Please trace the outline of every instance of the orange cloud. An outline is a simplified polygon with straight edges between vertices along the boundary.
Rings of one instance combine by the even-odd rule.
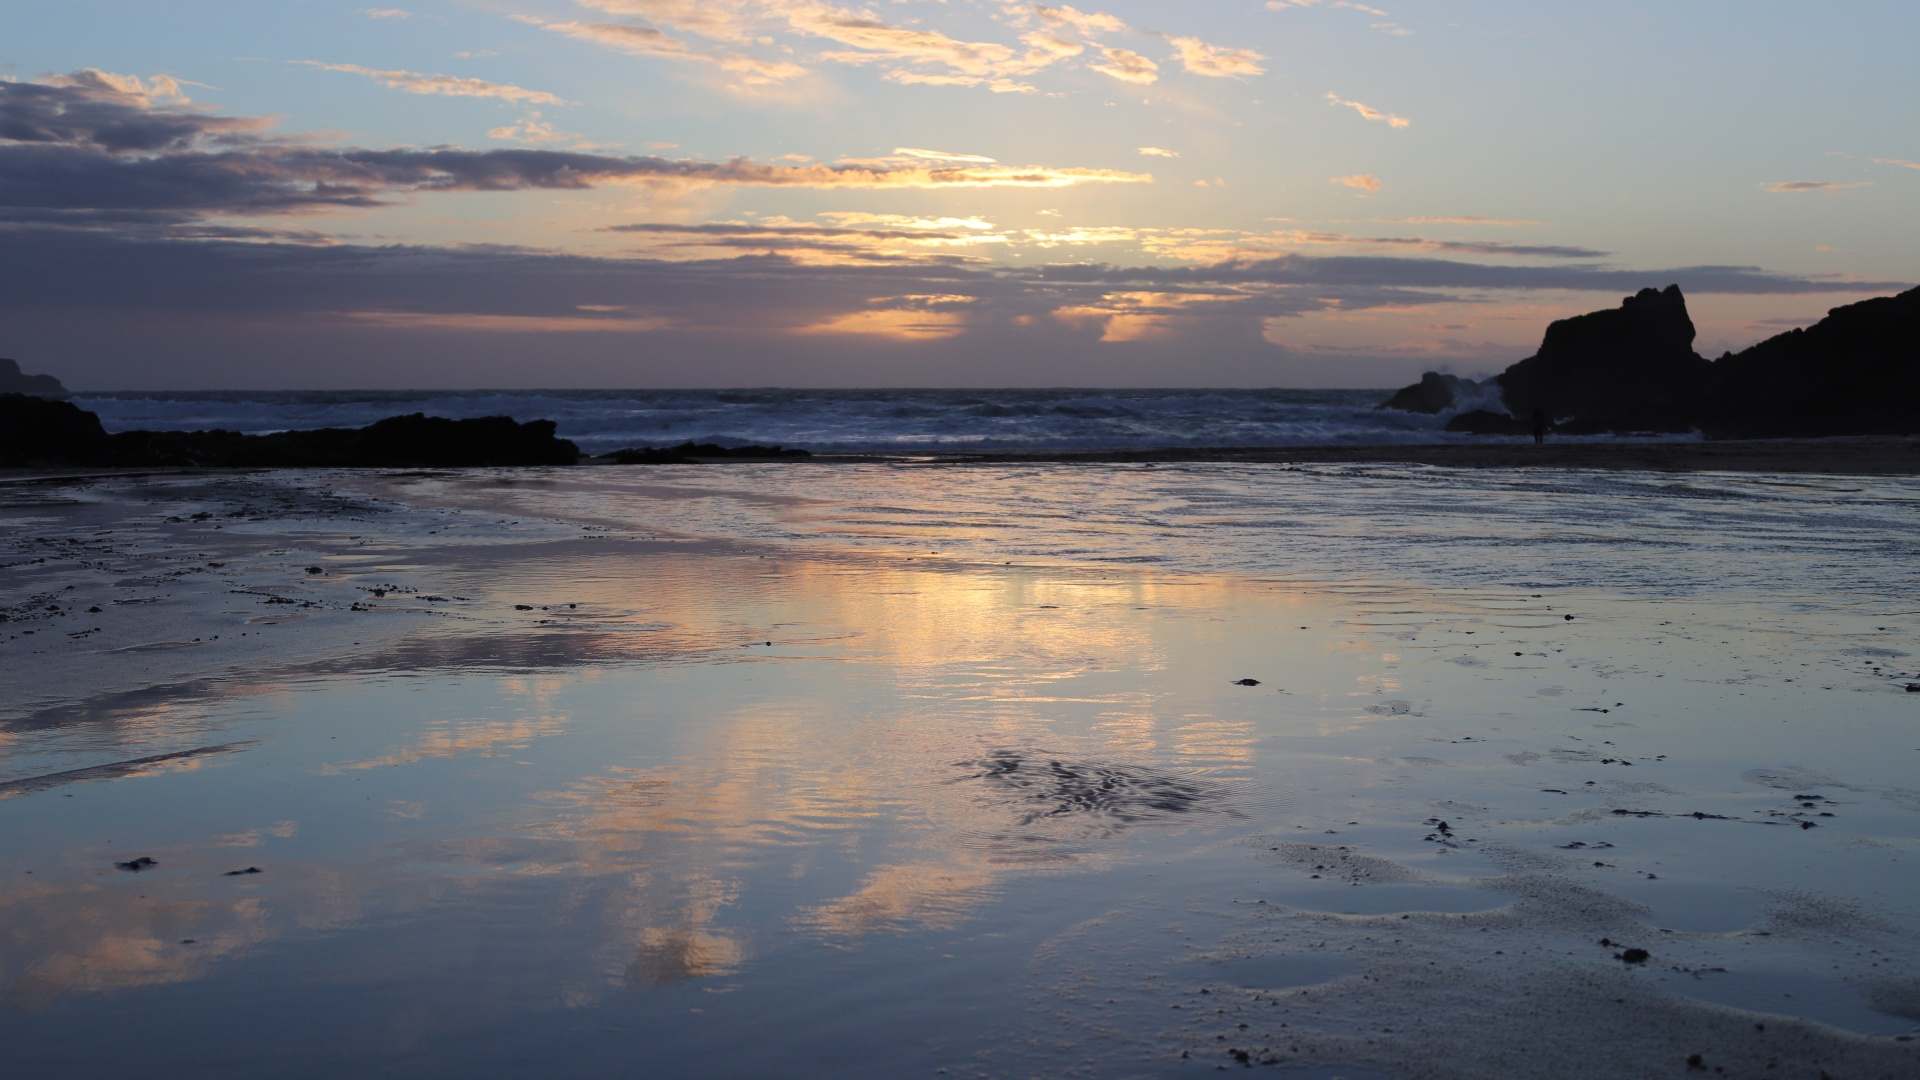
[[[1194,37],[1172,37],[1168,39],[1175,49],[1177,58],[1190,73],[1215,78],[1248,77],[1264,74],[1263,55],[1250,49],[1216,46]]]
[[[1411,126],[1411,121],[1407,118],[1385,112],[1358,101],[1343,98],[1330,90],[1325,96],[1329,103],[1335,106],[1349,108],[1353,110],[1366,120],[1373,122],[1383,122],[1396,129],[1403,129]]]
[[[397,69],[374,69],[352,64],[327,63],[313,60],[299,60],[290,62],[321,70],[359,75],[372,79],[392,88],[415,94],[493,99],[519,104],[564,105],[566,101],[552,93],[474,78],[439,74],[429,74]]]
[[[964,330],[963,316],[956,312],[910,308],[876,308],[842,313],[796,328],[793,332],[805,335],[846,335],[878,337],[902,341],[919,341],[942,340],[956,336]]]
[[[1362,173],[1329,178],[1331,183],[1368,194],[1376,193],[1383,188],[1382,180],[1373,174]]]
[[[533,16],[515,16],[520,21],[577,39],[594,43],[633,55],[709,64],[732,75],[746,88],[756,89],[792,80],[808,74],[804,67],[787,61],[764,59],[741,53],[708,51],[688,44],[652,27],[609,23],[585,23],[577,21],[545,21]]]
[[[1120,81],[1142,85],[1155,83],[1158,78],[1158,65],[1150,59],[1138,53],[1116,47],[1101,47],[1102,61],[1088,64],[1090,69]]]

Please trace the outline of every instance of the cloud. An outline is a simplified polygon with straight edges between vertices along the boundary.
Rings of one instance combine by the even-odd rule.
[[[690,45],[653,27],[610,23],[588,23],[577,21],[547,21],[531,16],[515,16],[520,21],[556,33],[633,55],[710,65],[733,76],[745,88],[756,89],[777,85],[807,75],[807,68],[789,61],[764,59],[743,53],[711,51]]]
[[[320,70],[358,75],[380,82],[388,87],[422,95],[481,98],[505,101],[518,104],[565,105],[565,100],[549,92],[529,89],[512,84],[496,83],[475,78],[440,74],[429,74],[397,69],[373,69],[353,64],[324,62],[312,60],[296,60],[291,63]]]
[[[1415,216],[1391,220],[1395,223],[1422,225],[1460,225],[1498,227],[1531,227],[1541,225],[1545,223],[1536,219],[1503,218],[1472,215],[1446,215],[1442,216]]]
[[[489,128],[486,134],[489,139],[535,145],[565,144],[576,150],[594,150],[599,145],[578,134],[557,129],[553,124],[547,121],[539,111],[532,111],[514,123]]]
[[[1177,58],[1189,73],[1210,77],[1221,78],[1257,76],[1265,73],[1262,54],[1249,49],[1216,46],[1194,37],[1169,37]]]
[[[1450,260],[1388,256],[1313,256],[1294,254],[1265,259],[1232,260],[1195,267],[1129,267],[1088,264],[1045,267],[1021,272],[1051,283],[1125,283],[1133,287],[1201,287],[1265,285],[1340,288],[1458,290],[1486,289],[1632,292],[1655,281],[1678,283],[1688,294],[1775,295],[1890,292],[1910,287],[1904,282],[1779,274],[1754,266],[1710,265],[1645,270],[1589,265],[1497,265]]]
[[[1038,92],[1038,87],[1015,80],[975,76],[919,72],[902,69],[894,69],[886,72],[883,77],[889,81],[903,85],[914,85],[948,87],[984,87],[995,93],[1011,93],[1026,94]]]
[[[1379,177],[1372,174],[1362,173],[1329,178],[1331,183],[1368,194],[1376,193],[1382,189],[1383,184]]]
[[[1023,55],[1004,43],[964,41],[932,29],[891,24],[871,14],[821,3],[795,2],[778,6],[789,28],[797,33],[836,42],[858,52],[824,54],[823,58],[845,63],[894,62],[902,65],[942,68],[954,73],[988,80],[1028,74],[1049,65],[1061,57],[1051,48],[1033,48]]]
[[[580,190],[606,185],[734,186],[869,189],[934,188],[1060,188],[1086,184],[1151,183],[1151,175],[1116,170],[897,158],[827,164],[775,164],[738,158],[722,162],[597,154],[579,150],[321,147],[266,138],[264,120],[228,117],[155,103],[151,98],[83,73],[60,83],[0,83],[0,220],[14,210],[134,210],[250,214],[380,205],[390,195],[457,191]],[[500,130],[501,135],[539,135],[542,130],[521,125]]]
[[[753,40],[759,15],[755,5],[741,0],[576,0],[582,6],[608,14],[639,17],[653,24],[666,26],[712,40],[744,45]]]
[[[364,8],[359,12],[366,18],[376,20],[405,20],[412,17],[412,13],[408,10],[397,8]]]
[[[1902,159],[1877,157],[1872,159],[1874,163],[1889,166],[1913,170],[1920,170],[1920,162]]]
[[[1377,32],[1400,37],[1411,36],[1412,30],[1392,20],[1388,12],[1379,8],[1352,0],[1332,0],[1324,6],[1330,9],[1349,10],[1370,18],[1369,28]],[[1316,8],[1321,7],[1321,0],[1267,0],[1265,7],[1272,12]]]
[[[995,164],[997,159],[980,155],[950,152],[920,148],[896,148],[893,152],[896,156],[920,160],[982,164]]]
[[[1604,258],[1608,252],[1576,245],[1544,244],[1518,244],[1494,241],[1464,241],[1417,237],[1369,237],[1337,232],[1294,229],[1257,233],[1215,228],[1138,229],[1137,236],[1142,248],[1150,254],[1194,263],[1228,263],[1268,258],[1310,247],[1340,247],[1358,249],[1394,249],[1505,258],[1581,260]]]
[[[759,252],[698,260],[584,256],[509,248],[175,240],[111,231],[15,228],[7,233],[8,258],[0,261],[0,318],[20,355],[64,354],[74,385],[767,385],[863,385],[1160,384],[1170,369],[1223,385],[1353,385],[1353,370],[1277,349],[1266,334],[1275,318],[1485,302],[1496,291],[1578,290],[1607,298],[1559,300],[1550,317],[1595,307],[1649,284],[1676,281],[1691,293],[1860,296],[1903,288],[1904,284],[1775,274],[1752,267],[1627,268],[1560,264],[1499,266],[1464,260],[1383,256],[1238,259],[1187,267],[1091,263],[1019,269],[947,262],[813,263]],[[1374,368],[1366,381],[1403,382],[1419,373],[1418,359],[1388,374]],[[528,368],[528,346],[537,340],[544,362]],[[259,365],[261,350],[272,350],[276,364]]]
[[[715,236],[738,237],[806,237],[892,239],[957,239],[967,234],[928,228],[869,229],[842,226],[827,226],[796,224],[774,224],[708,223],[692,224],[644,222],[603,226],[601,230],[608,232],[703,237]]]
[[[268,129],[270,120],[226,117],[186,107],[176,81],[161,76],[145,84],[138,78],[89,69],[39,83],[0,81],[0,140],[13,143],[75,146],[112,153],[152,153],[181,149],[199,142],[217,143],[240,140]]]
[[[1139,155],[1149,157],[1173,159],[1181,156],[1178,151],[1154,146],[1143,146],[1136,149]]]
[[[1763,185],[1762,190],[1772,193],[1831,193],[1873,186],[1870,182],[1858,181],[1801,180],[1799,181],[1777,181]]]
[[[1126,49],[1114,47],[1101,47],[1101,61],[1087,64],[1090,69],[1120,81],[1136,84],[1152,84],[1158,80],[1158,64],[1141,54]]]
[[[1050,6],[1037,4],[1032,11],[1044,22],[1085,35],[1122,32],[1127,29],[1126,23],[1115,15],[1096,12],[1083,12],[1069,5]]]
[[[1358,101],[1343,98],[1330,90],[1325,96],[1327,101],[1335,106],[1348,108],[1353,110],[1366,120],[1373,122],[1383,122],[1396,129],[1403,129],[1411,126],[1411,121],[1406,118],[1379,110]]]
[[[919,309],[912,307],[876,307],[837,314],[793,328],[791,332],[803,335],[847,335],[879,337],[903,341],[924,341],[945,339],[957,336],[966,330],[965,317],[958,312]]]

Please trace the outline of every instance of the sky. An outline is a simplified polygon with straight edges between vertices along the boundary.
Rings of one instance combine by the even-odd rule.
[[[1833,307],[1920,283],[1920,66],[1910,62],[1920,11],[1910,0],[1380,0],[1204,0],[1053,5],[979,0],[398,0],[400,7],[306,0],[64,0],[0,14],[0,353],[82,389],[823,386],[1394,386],[1430,370],[1488,374],[1533,352],[1549,320],[1603,307],[1644,286],[1682,285],[1708,357],[1814,321]]]

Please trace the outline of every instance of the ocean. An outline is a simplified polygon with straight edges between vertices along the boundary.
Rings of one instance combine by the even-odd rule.
[[[732,389],[728,390],[319,391],[100,392],[79,394],[74,401],[99,415],[109,431],[225,429],[249,433],[365,424],[396,414],[416,412],[455,418],[507,415],[519,420],[553,419],[561,436],[592,452],[695,441],[729,444],[775,444],[818,451],[867,452],[1065,451],[1145,448],[1427,443],[1452,441],[1440,417],[1377,409],[1391,391],[1264,389],[840,390]]]

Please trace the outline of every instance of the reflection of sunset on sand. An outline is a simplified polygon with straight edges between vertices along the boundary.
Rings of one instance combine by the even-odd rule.
[[[63,698],[50,680],[0,718],[0,815],[15,879],[0,894],[0,1000],[74,1018],[43,1061],[85,1061],[85,1019],[143,1000],[189,1018],[140,1036],[184,1053],[218,1036],[219,1003],[238,993],[307,1016],[317,1071],[347,1070],[392,1047],[465,1061],[461,1039],[613,1062],[636,1034],[670,1061],[778,1073],[779,1053],[863,1047],[853,1017],[929,1026],[928,1067],[978,1061],[998,1032],[1022,1031],[1023,1060],[1060,1063],[1047,1029],[1105,1033],[1109,1066],[1216,1045],[1205,1013],[1167,1015],[1200,985],[1252,1031],[1267,1015],[1223,990],[1251,963],[1247,995],[1312,986],[1286,1013],[1303,1061],[1404,1061],[1340,1035],[1338,977],[1372,973],[1362,1004],[1410,1030],[1480,1008],[1413,977],[1472,917],[1531,986],[1619,973],[1593,939],[1654,941],[1670,968],[1732,970],[1762,954],[1779,993],[1648,970],[1640,988],[1656,1018],[1701,1000],[1769,1012],[1767,1024],[1850,1060],[1876,1063],[1904,992],[1858,956],[1900,956],[1902,878],[1884,871],[1920,804],[1899,762],[1877,752],[1906,719],[1885,681],[1901,668],[1903,621],[1757,526],[1699,530],[1663,563],[1686,578],[1688,596],[1668,595],[1577,495],[1557,494],[1569,560],[1502,585],[1471,552],[1527,530],[1528,486],[1489,496],[1472,520],[1416,475],[1336,478],[1402,491],[1390,513],[1326,501],[1323,477],[1223,467],[1184,470],[834,469],[791,496],[781,474],[740,469],[589,476],[452,474],[360,481],[393,503],[333,532],[309,524],[146,537],[150,561],[186,549],[221,575],[188,574],[104,624],[99,649],[161,637],[149,609],[191,618],[200,648],[139,654],[152,685]],[[1901,492],[1888,484],[1832,529],[1832,542],[1904,550]],[[1714,591],[1708,568],[1735,545],[1752,567],[1794,567],[1821,595]],[[55,674],[84,668],[88,648],[34,635],[6,643]],[[1754,485],[1734,501],[1802,516],[1806,491]],[[115,584],[77,561],[46,580],[109,601]],[[1640,503],[1649,518],[1719,513],[1700,494]],[[1798,720],[1838,701],[1852,719],[1819,731]],[[1785,901],[1813,873],[1836,899]],[[1370,547],[1369,533],[1420,536],[1421,546]],[[254,608],[303,616],[261,629]],[[745,1017],[779,1038],[741,1043]],[[0,1034],[17,1033],[28,1012],[0,1012]],[[1377,945],[1421,926],[1405,949]]]

